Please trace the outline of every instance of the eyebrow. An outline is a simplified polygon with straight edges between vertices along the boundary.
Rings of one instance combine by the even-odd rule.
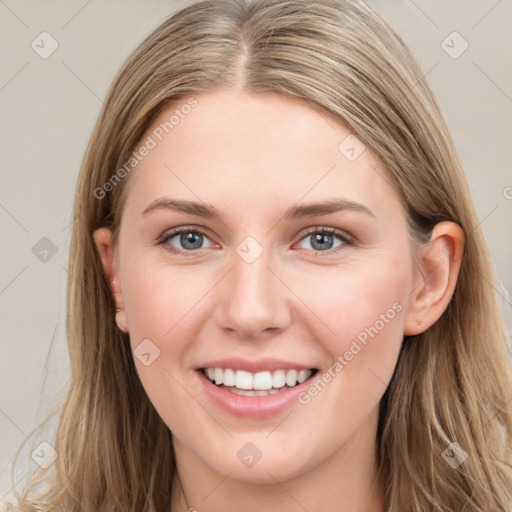
[[[367,207],[359,203],[343,199],[336,198],[331,200],[315,203],[293,205],[287,209],[282,218],[288,219],[295,218],[300,218],[324,215],[345,210],[360,212],[376,219],[375,214]],[[152,201],[144,211],[142,215],[146,215],[155,210],[160,209],[166,209],[179,212],[191,214],[214,220],[223,220],[222,216],[218,210],[212,205],[204,203],[174,199],[167,197],[163,197]]]

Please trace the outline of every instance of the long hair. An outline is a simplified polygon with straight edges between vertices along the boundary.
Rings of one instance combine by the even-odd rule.
[[[110,512],[169,512],[172,480],[177,475],[170,431],[152,406],[137,375],[128,337],[116,327],[113,299],[92,236],[94,229],[108,225],[117,235],[130,174],[120,172],[158,113],[172,104],[185,104],[204,91],[218,87],[232,87],[252,93],[275,92],[304,102],[344,124],[381,158],[405,208],[411,239],[424,244],[437,221],[458,222],[465,234],[464,256],[453,297],[437,322],[421,334],[404,338],[395,373],[381,400],[378,430],[378,462],[386,489],[385,502],[387,512],[512,511],[511,445],[512,441],[512,381],[507,334],[496,297],[497,277],[476,215],[461,162],[440,107],[416,59],[398,35],[369,7],[359,0],[216,0],[196,2],[169,17],[135,49],[113,81],[93,132],[79,174],[75,196],[67,289],[67,336],[72,372],[53,445],[59,456],[49,469],[37,468],[17,497],[21,511]],[[449,464],[457,452],[460,464]]]

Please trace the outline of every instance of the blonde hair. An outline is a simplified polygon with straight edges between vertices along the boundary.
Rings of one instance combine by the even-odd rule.
[[[459,223],[466,236],[464,255],[454,295],[440,319],[421,335],[405,337],[395,373],[381,401],[378,435],[378,461],[386,490],[386,511],[458,511],[512,511],[511,414],[512,383],[507,336],[493,286],[499,286],[470,196],[462,165],[437,101],[413,55],[393,29],[362,2],[355,0],[257,0],[252,2],[219,0],[194,3],[169,17],[134,50],[112,84],[90,140],[76,186],[67,293],[67,331],[72,377],[59,418],[54,446],[59,455],[49,470],[37,469],[17,499],[22,511],[111,512],[169,511],[171,482],[176,473],[171,433],[151,404],[136,373],[128,337],[116,327],[113,299],[91,233],[100,226],[110,226],[117,236],[129,175],[98,200],[96,193],[127,160],[156,116],[164,108],[215,87],[236,87],[254,93],[272,91],[306,102],[344,124],[380,157],[404,203],[412,239],[425,244],[435,223],[446,220]],[[443,457],[451,442],[457,442],[468,456],[458,467],[452,467]],[[31,496],[43,482],[48,489]]]

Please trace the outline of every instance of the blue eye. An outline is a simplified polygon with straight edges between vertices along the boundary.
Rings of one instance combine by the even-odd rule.
[[[185,227],[183,228],[178,228],[165,235],[162,239],[160,243],[167,245],[172,252],[179,252],[181,253],[192,252],[198,249],[202,249],[204,247],[201,247],[204,238],[207,238],[205,233],[200,230]],[[182,248],[176,248],[167,243],[176,238],[181,245]]]
[[[163,235],[159,242],[169,251],[186,256],[192,256],[195,251],[210,247],[213,245],[210,240],[210,245],[205,247],[203,245],[205,239],[209,241],[206,233],[199,229],[184,226],[173,230]],[[339,247],[353,245],[353,240],[343,232],[333,228],[314,228],[301,238],[300,243],[310,238],[311,241],[306,249],[310,249],[317,254],[326,253],[339,253]],[[334,246],[334,241],[336,238],[341,241],[338,245]],[[177,243],[182,247],[175,247],[175,243]],[[176,238],[176,242],[169,243]]]
[[[344,245],[352,245],[352,240],[342,232],[333,228],[322,228],[320,229],[316,228],[305,235],[301,240],[302,241],[310,239],[309,247],[305,247],[316,252],[338,252],[338,248]],[[334,239],[337,238],[342,242],[335,246],[334,245]]]

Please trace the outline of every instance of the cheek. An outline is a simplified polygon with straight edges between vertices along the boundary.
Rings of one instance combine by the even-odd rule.
[[[345,280],[346,287],[327,299],[321,294],[316,295],[317,302],[311,301],[311,308],[317,311],[331,311],[326,319],[334,335],[318,322],[310,324],[310,332],[326,354],[326,367],[321,368],[315,380],[298,398],[297,417],[302,415],[310,433],[321,432],[324,442],[321,446],[311,447],[311,457],[325,456],[341,446],[353,435],[375,418],[379,404],[394,373],[403,337],[403,320],[405,307],[402,303],[401,288],[383,280],[379,286],[363,287],[364,292],[358,287],[349,286]]]
[[[322,380],[332,392],[331,399],[345,405],[352,403],[357,409],[364,402],[373,407],[379,400],[393,374],[403,338],[403,330],[409,279],[406,264],[393,263],[373,265],[330,272],[329,278],[320,274],[313,278],[294,281],[301,285],[298,294],[310,312],[301,318],[308,319],[306,329],[326,354],[326,367],[321,369]],[[319,385],[319,390],[325,389]]]
[[[190,329],[194,317],[199,309],[200,300],[212,286],[208,280],[208,275],[199,269],[195,272],[165,263],[165,258],[134,257],[126,259],[124,268],[125,274],[123,284],[123,299],[128,320],[130,333],[133,345],[138,339],[151,338],[160,346],[165,339],[167,344],[171,341],[174,349],[178,348],[174,341],[178,342],[185,338],[177,334],[186,327]]]
[[[309,313],[300,316],[309,319],[308,327],[318,333],[318,340],[323,340],[334,349],[343,349],[343,342],[356,337],[375,324],[378,331],[387,330],[391,323],[399,326],[401,317],[397,313],[405,307],[404,302],[407,295],[409,279],[408,274],[398,265],[368,265],[349,268],[328,268],[314,273],[310,270],[307,278],[305,273],[299,272],[289,278],[289,282],[294,282],[294,291]]]
[[[129,326],[130,341],[138,374],[147,395],[164,422],[172,428],[174,434],[180,437],[190,435],[194,427],[203,418],[193,416],[197,413],[190,405],[191,395],[187,376],[182,373],[183,362],[190,350],[193,341],[197,336],[200,324],[197,320],[197,314],[200,310],[200,299],[209,290],[203,274],[187,272],[158,262],[150,261],[145,265],[143,258],[132,257],[124,260],[123,298]],[[149,353],[149,364],[137,355],[142,353]],[[184,423],[181,411],[190,411],[188,420]],[[143,352],[139,347],[145,347]]]

